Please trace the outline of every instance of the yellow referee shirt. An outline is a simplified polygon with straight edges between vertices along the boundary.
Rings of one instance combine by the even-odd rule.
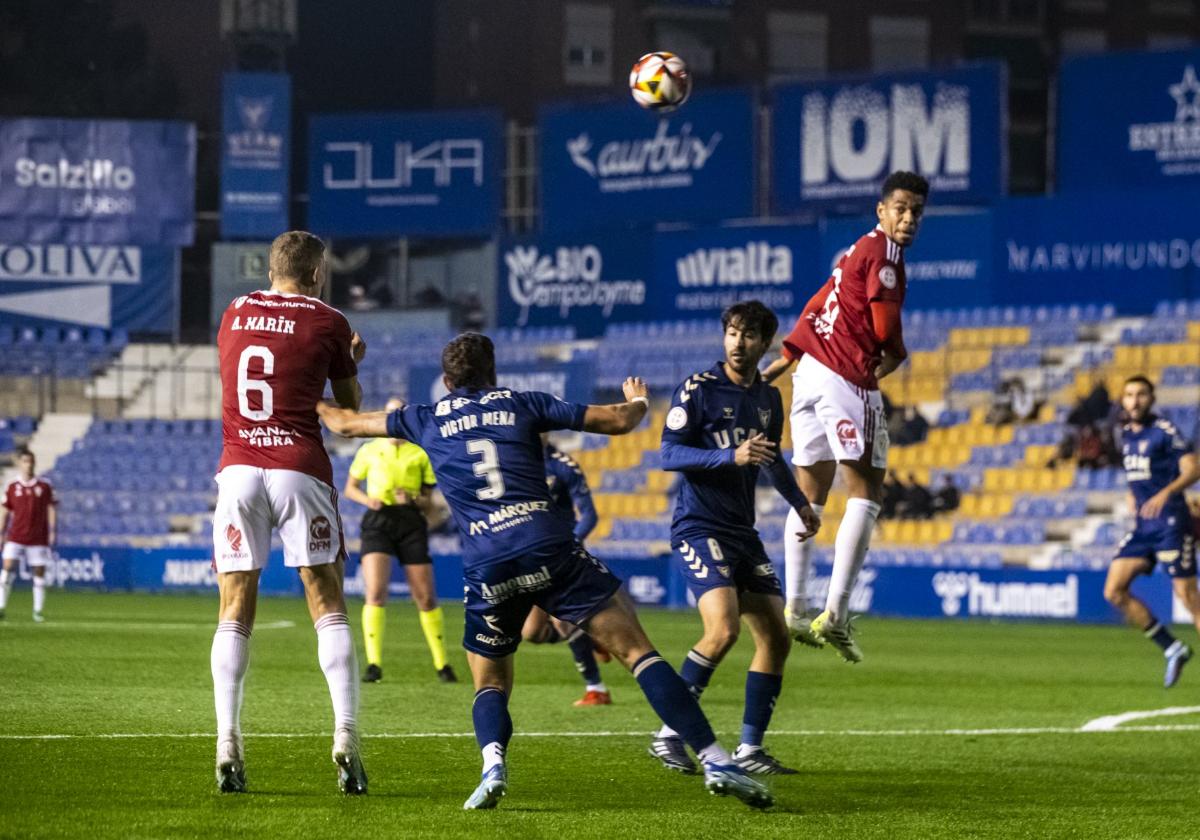
[[[423,486],[437,484],[431,463],[425,451],[415,444],[406,441],[397,445],[389,439],[379,438],[366,443],[357,451],[349,470],[349,475],[360,481],[366,479],[367,485],[366,489],[367,495],[389,505],[397,504],[396,491],[404,491],[412,502],[418,497]]]

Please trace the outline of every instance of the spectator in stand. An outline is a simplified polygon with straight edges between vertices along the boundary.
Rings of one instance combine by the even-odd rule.
[[[1109,466],[1115,462],[1110,450],[1095,424],[1089,424],[1080,431],[1076,452],[1077,462],[1080,467],[1091,469],[1097,469]]]
[[[895,518],[899,504],[903,500],[905,493],[905,488],[894,472],[890,472],[884,480],[880,517],[886,519]]]
[[[902,502],[898,507],[898,516],[902,519],[930,519],[933,514],[933,497],[929,490],[919,482],[914,474],[910,473]]]
[[[903,410],[903,419],[897,434],[892,438],[897,445],[908,445],[918,443],[924,440],[928,433],[929,423],[916,406],[909,406]]]
[[[942,474],[940,484],[933,497],[933,510],[935,514],[952,512],[959,507],[961,500],[960,493],[949,474]]]

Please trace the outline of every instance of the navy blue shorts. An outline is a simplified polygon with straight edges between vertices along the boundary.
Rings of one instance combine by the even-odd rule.
[[[531,554],[501,562],[464,569],[464,601],[466,612],[463,645],[466,650],[491,658],[500,658],[515,653],[519,644],[523,625],[532,607],[539,606],[553,617],[579,625],[599,612],[620,588],[622,582],[576,541],[538,550]]]
[[[1196,576],[1195,548],[1189,520],[1183,528],[1159,524],[1152,525],[1139,521],[1134,529],[1126,536],[1117,549],[1116,559],[1145,559],[1152,565],[1160,563],[1171,578],[1187,578]]]
[[[672,541],[673,556],[692,594],[697,600],[709,590],[721,587],[735,587],[737,592],[782,596],[781,586],[761,541],[757,536],[735,540],[725,537],[690,533],[686,538],[679,538]]]

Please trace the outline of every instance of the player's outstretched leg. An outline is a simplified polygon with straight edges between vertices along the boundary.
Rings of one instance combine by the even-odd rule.
[[[785,610],[788,628],[795,641],[810,647],[819,648],[824,647],[824,641],[813,631],[808,613],[807,582],[810,574],[813,545],[811,540],[801,541],[798,535],[806,530],[798,513],[789,507],[784,532],[786,604]],[[813,504],[812,508],[819,518],[823,516],[824,505]]]
[[[1130,587],[1136,576],[1152,571],[1153,566],[1146,557],[1118,557],[1112,561],[1108,570],[1104,590],[1105,599],[1120,610],[1128,622],[1141,629],[1144,635],[1162,650],[1166,662],[1164,676],[1164,687],[1169,688],[1177,683],[1184,667],[1193,655],[1191,649],[1175,637],[1168,628],[1156,619],[1144,602],[1132,594]],[[1174,580],[1176,595],[1188,605],[1188,596],[1179,579]],[[1192,590],[1196,586],[1192,578]]]
[[[483,765],[481,781],[463,805],[464,810],[494,809],[507,792],[507,770],[505,762],[506,751],[513,733],[513,725],[508,709],[508,694],[498,686],[484,686],[477,691],[472,710],[473,721],[478,745],[482,753]]]
[[[210,661],[213,680],[217,727],[216,780],[220,791],[226,793],[245,792],[246,781],[242,734],[240,728],[240,711],[242,703],[244,679],[248,664],[248,648],[250,629],[239,621],[221,621],[218,625],[213,638]]]
[[[764,785],[752,778],[736,765],[728,752],[719,744],[705,715],[683,680],[652,646],[625,595],[618,592],[606,607],[585,622],[585,630],[630,669],[651,706],[666,725],[678,733],[696,753],[704,768],[706,790],[715,795],[731,795],[754,808],[770,808],[774,803],[774,797]]]
[[[843,471],[854,497],[848,499],[845,511],[836,535],[834,561],[825,610],[811,624],[813,632],[833,647],[846,662],[855,663],[863,661],[863,654],[855,639],[849,616],[849,601],[866,556],[876,521],[881,508],[879,504],[865,497],[875,493],[875,485],[882,482],[882,471],[844,462],[846,467]]]

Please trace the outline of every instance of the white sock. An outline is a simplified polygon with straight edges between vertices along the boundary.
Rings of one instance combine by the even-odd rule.
[[[849,600],[859,573],[864,562],[877,517],[881,509],[879,504],[860,498],[850,498],[846,504],[846,508],[836,535],[833,567],[826,604],[826,608],[835,624],[843,624],[849,617]]]
[[[485,746],[482,751],[483,763],[483,773],[485,774],[494,767],[505,763],[505,754],[504,747],[498,742],[492,742]]]
[[[335,729],[345,729],[356,733],[359,692],[356,657],[351,629],[346,613],[328,613],[315,622],[318,641],[318,658],[329,687],[333,708]]]
[[[587,683],[585,690],[590,692],[593,691],[606,693],[609,691],[603,681],[598,683]]]
[[[250,630],[237,621],[221,621],[214,634],[211,652],[211,670],[213,679],[218,741],[240,738],[240,711],[242,703],[244,679],[248,665],[248,645]]]
[[[5,609],[14,584],[15,574],[7,570],[0,570],[0,610]]]
[[[709,746],[698,751],[697,756],[703,764],[711,764],[728,765],[732,763],[732,757],[717,741]]]
[[[803,616],[808,608],[806,586],[810,571],[812,547],[812,540],[801,541],[796,535],[806,530],[795,508],[790,508],[787,516],[784,533],[786,606],[790,614],[796,616]],[[818,516],[823,516],[824,505],[811,505]]]
[[[46,582],[44,578],[35,576],[32,581],[33,609],[34,614],[43,612],[46,596]]]
[[[678,738],[680,737],[678,733],[670,727],[664,724],[658,732],[657,737],[660,738]]]

